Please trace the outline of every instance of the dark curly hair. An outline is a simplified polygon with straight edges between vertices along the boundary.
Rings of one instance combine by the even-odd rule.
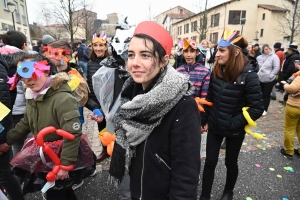
[[[20,49],[23,49],[24,44],[27,44],[27,40],[25,35],[18,31],[13,30],[9,31],[5,34],[0,35],[1,38],[4,44],[16,47]]]

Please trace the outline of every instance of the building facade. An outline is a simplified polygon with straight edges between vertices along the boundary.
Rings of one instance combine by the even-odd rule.
[[[264,0],[262,5],[262,0],[231,0],[213,7],[207,10],[206,14],[207,18],[207,25],[205,30],[206,36],[205,38],[210,40],[213,44],[217,44],[221,37],[224,29],[231,29],[238,30],[248,41],[251,45],[257,43],[261,45],[266,43],[272,45],[276,42],[281,42],[285,48],[288,44],[290,31],[282,25],[287,12],[293,10],[294,6],[294,0]],[[172,35],[174,44],[177,44],[179,40],[185,38],[189,39],[191,38],[199,41],[201,29],[202,30],[200,23],[203,18],[203,12],[172,24]]]
[[[170,9],[166,11],[161,13],[155,17],[154,16],[154,21],[163,26],[164,23],[166,19],[166,16],[170,13],[169,18],[173,18],[173,16],[170,16],[174,14],[178,14],[180,18],[184,16],[185,17],[180,19],[188,18],[187,17],[195,15],[196,14],[192,12],[185,8],[181,6],[177,6],[175,7]],[[175,18],[179,19],[178,17]]]
[[[5,34],[7,31],[12,30],[20,31],[26,35],[28,41],[31,41],[29,27],[28,19],[27,8],[26,0],[0,0],[0,34]],[[8,6],[8,3],[12,3],[15,4],[15,8],[14,6]],[[14,24],[13,21],[12,14],[14,17]]]

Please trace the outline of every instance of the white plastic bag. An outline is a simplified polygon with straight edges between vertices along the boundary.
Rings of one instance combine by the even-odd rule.
[[[102,67],[98,69],[96,73],[92,76],[92,80],[94,92],[98,101],[99,101],[101,108],[104,113],[106,121],[106,130],[109,132],[113,134],[114,132],[114,117],[120,106],[120,94],[114,103],[114,104],[111,108],[111,105],[113,100],[114,90],[115,76],[115,72],[116,68],[111,68],[104,66],[102,66]]]

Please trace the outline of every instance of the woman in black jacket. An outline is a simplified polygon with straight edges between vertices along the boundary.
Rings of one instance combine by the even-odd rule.
[[[88,62],[87,71],[87,81],[90,91],[88,98],[88,100],[85,106],[87,108],[92,111],[93,111],[93,114],[91,114],[91,118],[98,122],[98,128],[99,132],[103,130],[106,126],[106,123],[103,115],[101,111],[100,112],[101,107],[97,99],[93,89],[92,77],[101,66],[100,64],[105,58],[109,56],[108,49],[107,39],[105,34],[96,34],[93,36],[92,43],[92,50],[90,54],[90,61]],[[105,159],[109,157],[105,149],[104,150],[97,158],[97,162],[100,162]]]
[[[116,117],[116,124],[115,128],[117,137],[114,146],[109,173],[115,181],[120,182],[128,173],[130,176],[130,187],[133,200],[138,199],[146,200],[161,199],[196,200],[200,168],[200,116],[194,99],[190,96],[192,93],[192,86],[187,77],[177,72],[168,62],[172,46],[172,39],[168,32],[162,27],[156,23],[147,21],[139,24],[136,28],[134,35],[129,44],[127,68],[131,76],[125,81],[121,95],[121,105],[120,110]]]
[[[215,63],[213,73],[211,76],[210,83],[206,100],[213,103],[213,107],[204,107],[208,116],[208,123],[204,126],[204,130],[208,130],[206,153],[206,158],[203,175],[201,200],[205,200],[210,199],[210,196],[214,178],[214,173],[218,160],[221,143],[224,137],[227,139],[225,163],[227,170],[227,174],[225,188],[221,200],[233,200],[233,191],[238,175],[238,165],[237,163],[239,154],[245,135],[244,127],[248,124],[242,113],[242,107],[249,107],[248,111],[251,118],[255,121],[263,114],[263,106],[261,89],[259,83],[258,77],[253,67],[249,62],[246,56],[242,53],[242,49],[246,49],[248,42],[242,36],[238,35],[237,31],[233,31],[225,30],[222,38],[218,44],[218,51],[216,55],[217,60]],[[202,124],[206,124],[203,120]]]
[[[10,113],[0,121],[0,186],[3,186],[5,188],[12,200],[24,200],[20,184],[17,178],[12,172],[11,165],[10,166],[11,149],[6,143],[6,135],[9,130],[13,127],[13,123],[11,113]],[[0,54],[0,102],[5,106],[10,109],[12,109],[10,95],[9,86],[7,77],[8,65],[4,59]]]

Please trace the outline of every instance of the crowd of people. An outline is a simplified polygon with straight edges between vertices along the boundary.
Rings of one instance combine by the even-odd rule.
[[[136,26],[129,26],[126,21],[120,20],[116,30],[116,34],[109,42],[105,32],[92,35],[90,48],[85,45],[85,40],[72,44],[62,40],[56,40],[49,35],[44,35],[41,41],[30,51],[24,34],[17,31],[9,31],[1,36],[0,59],[0,101],[1,110],[7,110],[0,122],[0,193],[5,190],[11,200],[22,200],[24,194],[39,191],[48,199],[77,200],[74,190],[84,184],[85,177],[96,175],[96,163],[110,157],[109,179],[118,187],[121,199],[197,199],[199,181],[202,181],[201,200],[210,200],[220,148],[225,148],[226,181],[221,200],[233,200],[234,189],[238,176],[238,159],[245,136],[245,127],[248,123],[243,109],[247,107],[247,116],[254,121],[267,114],[271,99],[276,99],[276,89],[286,93],[285,98],[284,147],[280,152],[291,159],[295,153],[300,155],[299,149],[294,149],[294,134],[296,130],[300,143],[300,105],[299,100],[300,80],[298,71],[300,67],[298,47],[295,43],[290,44],[285,53],[279,42],[274,44],[274,54],[270,45],[252,45],[237,31],[225,29],[218,44],[213,44],[208,40],[204,40],[199,43],[191,39],[184,39],[174,46],[172,36],[162,27],[155,22],[145,21]],[[102,153],[97,156],[93,153],[88,140],[81,127],[84,122],[84,108],[91,110],[90,118],[97,123],[100,139],[104,147]],[[203,172],[200,176],[200,164],[201,134],[207,131],[206,158]]]

